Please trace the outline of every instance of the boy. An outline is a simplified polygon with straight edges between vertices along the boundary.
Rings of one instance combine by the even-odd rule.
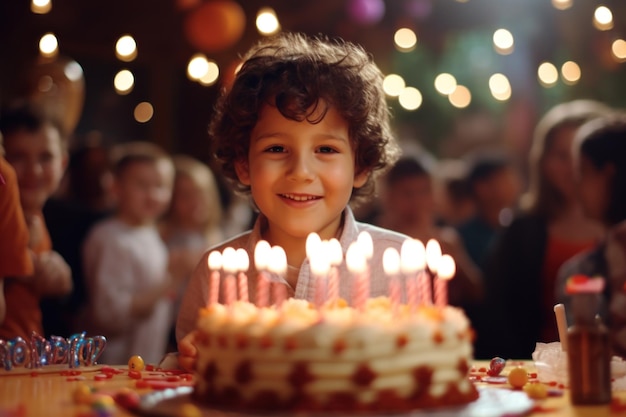
[[[246,249],[251,256],[257,241],[262,239],[285,249],[289,266],[285,282],[290,296],[313,300],[315,290],[304,245],[309,232],[317,232],[322,239],[338,238],[345,250],[361,231],[369,231],[374,241],[371,289],[371,296],[387,295],[387,284],[381,264],[382,253],[386,247],[400,248],[406,236],[355,221],[348,202],[370,195],[377,175],[395,161],[398,148],[389,129],[389,114],[382,88],[382,74],[364,50],[350,43],[319,38],[311,39],[299,34],[283,34],[256,45],[244,58],[244,63],[231,88],[220,100],[210,131],[216,157],[223,173],[238,189],[251,195],[254,204],[260,213],[253,229],[222,245]],[[207,303],[207,252],[194,272],[187,289],[178,318],[179,366],[193,370],[196,354],[194,329],[198,310]],[[340,295],[350,301],[352,284],[344,264],[340,270]],[[249,289],[254,297],[256,272],[251,261]]]
[[[115,215],[97,224],[90,232],[83,247],[86,287],[89,295],[87,328],[94,334],[103,334],[107,339],[107,346],[101,357],[102,363],[125,364],[132,355],[140,355],[148,363],[157,363],[165,352],[169,325],[171,321],[171,302],[167,297],[172,285],[167,269],[168,258],[167,250],[158,233],[156,221],[166,210],[171,198],[174,170],[170,158],[157,147],[148,143],[131,143],[121,147],[119,160],[115,163],[113,191],[117,202]]]
[[[55,120],[49,117],[40,109],[26,103],[7,108],[2,114],[0,121],[0,130],[3,134],[7,161],[12,165],[17,177],[21,204],[29,229],[30,248],[33,254],[34,273],[28,277],[5,281],[5,292],[7,313],[6,318],[0,329],[0,338],[9,339],[20,337],[29,340],[33,331],[43,336],[40,301],[43,297],[68,295],[72,289],[71,271],[69,267],[58,253],[53,251],[50,239],[42,214],[43,204],[58,187],[67,163],[67,157],[61,125]]]

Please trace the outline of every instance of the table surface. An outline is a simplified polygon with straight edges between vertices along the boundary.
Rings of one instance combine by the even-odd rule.
[[[98,415],[90,405],[77,403],[74,398],[77,388],[86,385],[96,392],[112,395],[127,387],[140,394],[148,394],[160,385],[169,386],[191,385],[188,375],[172,372],[143,371],[140,380],[129,377],[128,369],[124,367],[104,367],[97,366],[90,369],[81,369],[80,373],[47,369],[41,371],[35,376],[30,372],[22,369],[21,375],[13,371],[3,373],[0,377],[0,417],[61,416],[73,416],[78,417]],[[574,407],[570,403],[566,388],[561,395],[537,401],[531,416],[552,417],[568,416],[585,417],[594,417],[626,415],[626,409],[619,412],[609,406],[580,406]],[[136,415],[114,405],[110,415],[123,417]],[[487,362],[475,362],[472,375],[481,375],[481,368],[489,367]],[[489,387],[509,388],[508,384],[487,384],[480,382],[476,384]],[[613,393],[622,403],[626,403],[626,393]],[[532,362],[527,362],[523,364],[529,372],[533,372]],[[110,375],[112,369],[118,373],[109,378],[103,378],[106,373]],[[501,375],[506,375],[511,366],[507,366]]]

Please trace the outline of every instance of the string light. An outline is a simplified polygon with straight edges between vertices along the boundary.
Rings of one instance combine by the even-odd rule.
[[[116,57],[122,61],[126,62],[130,62],[134,60],[137,56],[137,48],[136,43],[134,39],[131,35],[125,35],[120,37],[116,43],[115,52],[116,50]]]
[[[415,47],[417,43],[417,36],[414,31],[408,28],[401,28],[396,31],[394,35],[394,42],[398,50],[402,52],[407,52],[412,51]]]
[[[545,87],[551,87],[555,85],[558,80],[558,71],[555,65],[551,63],[547,62],[543,62],[538,68],[538,78],[541,84]]]
[[[273,35],[280,31],[281,27],[279,21],[275,12],[272,8],[264,7],[259,10],[257,14],[256,22],[256,26],[259,33],[265,36]]]
[[[494,48],[496,52],[502,55],[507,55],[512,53],[514,49],[514,38],[510,31],[506,29],[499,29],[494,32],[493,37],[493,42]]]
[[[145,123],[151,120],[154,114],[154,109],[151,103],[147,102],[141,102],[134,108],[134,117],[137,122],[141,123]]]
[[[132,90],[134,86],[134,76],[132,72],[126,69],[123,69],[117,73],[114,79],[114,87],[117,93],[121,95],[125,95],[129,94]]]
[[[609,30],[613,28],[613,16],[611,11],[608,7],[604,6],[600,6],[595,9],[593,23],[595,27],[599,30],[604,31]]]
[[[417,89],[413,87],[405,87],[399,95],[398,98],[400,105],[405,109],[410,111],[418,109],[422,105],[423,99],[421,92]]]
[[[611,49],[613,56],[618,62],[622,62],[626,61],[626,41],[622,39],[616,39],[612,44]]]
[[[462,109],[468,107],[471,103],[472,98],[470,90],[466,87],[462,85],[458,85],[455,89],[448,97],[449,101],[454,107]]]
[[[441,94],[446,96],[450,94],[456,90],[457,84],[456,78],[452,75],[448,73],[441,73],[435,78],[434,85],[436,90]]]
[[[562,65],[561,70],[561,75],[563,80],[566,84],[571,85],[577,84],[581,77],[581,71],[580,66],[576,63],[572,61],[567,61]]]
[[[391,97],[398,97],[406,85],[405,81],[400,75],[394,74],[389,74],[384,78],[383,85],[383,89],[387,95]]]
[[[41,38],[39,42],[39,49],[42,56],[47,57],[55,57],[58,53],[58,41],[55,35],[51,33],[45,33]]]
[[[31,3],[31,11],[36,14],[46,14],[50,12],[52,7],[52,3],[51,0],[32,0]]]
[[[565,10],[571,7],[573,3],[572,0],[552,0],[552,3],[553,7],[559,10]]]

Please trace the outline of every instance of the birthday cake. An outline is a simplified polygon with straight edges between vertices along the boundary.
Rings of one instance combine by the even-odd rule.
[[[214,405],[247,410],[333,411],[392,412],[469,403],[478,397],[477,391],[468,378],[472,351],[470,323],[461,309],[447,306],[397,304],[387,297],[367,299],[364,306],[357,309],[338,299],[318,307],[304,300],[287,299],[280,306],[260,307],[246,301],[236,301],[228,305],[212,304],[200,311],[197,327],[199,331],[197,368],[198,378],[194,394],[197,399]]]

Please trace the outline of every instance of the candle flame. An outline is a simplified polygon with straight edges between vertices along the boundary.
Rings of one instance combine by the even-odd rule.
[[[442,255],[440,244],[434,239],[430,239],[427,243],[425,248],[426,258],[426,263],[428,267],[432,273],[437,273],[439,265],[440,259]]]
[[[367,261],[373,257],[373,241],[371,236],[367,231],[362,231],[357,238],[357,243],[361,250],[361,252]]]
[[[309,258],[311,270],[312,273],[317,276],[326,276],[328,273],[331,267],[328,256],[324,253],[320,251],[321,252],[316,252]]]
[[[425,268],[426,263],[426,252],[423,244],[420,240],[408,238],[404,241],[401,248],[400,257],[400,268],[405,273],[413,273]]]
[[[222,268],[222,254],[218,251],[213,251],[209,253],[209,254],[207,262],[208,264],[208,268],[211,270],[218,270]]]
[[[246,250],[242,248],[240,248],[236,250],[237,268],[238,271],[246,271],[249,269],[249,265],[250,263],[248,254]]]
[[[255,248],[254,257],[256,269],[260,271],[268,269],[269,260],[271,252],[271,247],[269,243],[265,240],[261,240],[257,242]]]
[[[320,252],[322,244],[321,238],[318,234],[313,232],[308,235],[306,241],[306,254],[309,259],[313,257],[316,252]]]
[[[456,272],[456,267],[454,259],[448,254],[445,254],[440,257],[437,270],[439,279],[449,280],[453,278]]]
[[[348,270],[353,273],[363,273],[366,269],[366,258],[363,253],[360,245],[356,242],[352,242],[349,247],[346,254],[346,265]]]
[[[391,247],[389,247],[384,250],[382,261],[383,261],[383,267],[386,274],[391,275],[395,275],[399,273],[400,267],[400,255],[396,249]]]
[[[339,266],[343,261],[343,251],[340,243],[335,237],[329,240],[324,242],[324,246],[325,254],[328,258],[331,266]]]
[[[287,261],[286,254],[283,248],[279,246],[273,246],[271,249],[271,255],[269,259],[268,269],[273,272],[279,275],[284,276],[287,270]]]
[[[222,256],[223,266],[224,271],[228,273],[237,273],[237,256],[236,251],[233,247],[228,247],[223,250]]]

